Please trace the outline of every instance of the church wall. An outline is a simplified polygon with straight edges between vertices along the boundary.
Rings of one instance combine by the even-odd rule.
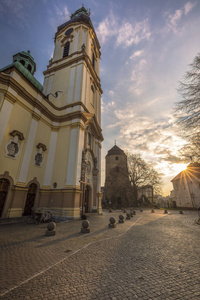
[[[3,103],[2,108],[0,112],[0,129],[1,127],[0,134],[0,147],[1,145],[1,144],[5,135],[5,133],[7,129],[8,124],[11,114],[13,108],[13,104],[8,101],[5,99]]]
[[[55,154],[56,148],[57,139],[58,133],[53,131],[52,130],[51,134],[49,146],[49,148],[47,162],[45,173],[43,184],[45,186],[50,186],[51,184],[52,176],[54,165]]]
[[[18,179],[19,182],[26,182],[29,169],[31,165],[31,161],[33,164],[33,156],[32,158],[33,147],[35,139],[38,123],[36,120],[32,119],[29,132],[26,139],[25,152],[24,150],[23,156],[22,163],[20,167],[20,171]]]
[[[58,132],[57,144],[55,156],[54,169],[52,176],[51,185],[51,187],[55,181],[57,183],[57,187],[58,189],[66,187],[65,186],[65,178],[67,170],[67,166],[69,158],[69,149],[70,129],[70,125],[66,127],[60,128]]]
[[[48,156],[50,143],[51,132],[51,128],[41,121],[37,122],[33,119],[32,122],[36,122],[37,124],[35,136],[35,139],[32,132],[30,130],[29,136],[32,145],[32,149],[27,149],[28,152],[30,156],[29,164],[28,163],[26,164],[25,162],[25,169],[28,164],[29,166],[26,181],[27,183],[35,177],[37,177],[37,179],[41,186],[42,186],[47,165]],[[44,144],[47,148],[47,150],[46,151],[42,151],[43,159],[41,166],[36,166],[35,163],[35,156],[38,152],[37,145],[40,143]],[[21,181],[20,179],[19,177],[19,181]]]
[[[18,141],[19,145],[19,151],[16,156],[15,158],[10,156],[11,157],[6,157],[6,152],[5,150],[10,141],[13,141],[13,137],[9,135],[13,130],[17,130],[22,133],[23,133],[25,139],[27,137],[27,133],[31,119],[31,115],[24,109],[16,103],[14,104],[11,113],[10,111],[10,116],[8,125],[6,129],[5,134],[0,151],[0,173],[4,172],[5,170],[10,172],[11,176],[14,178],[15,184],[18,174],[19,170],[23,156],[25,144],[25,140],[19,141],[21,140]],[[25,127],[24,124],[28,124]]]

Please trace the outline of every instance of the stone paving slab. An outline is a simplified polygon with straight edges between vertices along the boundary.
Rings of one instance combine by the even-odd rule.
[[[18,225],[14,227],[1,227],[0,262],[3,270],[0,274],[1,294],[5,293],[2,299],[200,299],[199,262],[199,227],[194,230],[191,224],[195,214],[187,214],[183,217],[174,212],[163,216],[163,212],[158,210],[155,214],[150,214],[150,210],[139,213],[131,219],[113,229],[108,228],[108,220],[110,216],[118,216],[120,212],[106,213],[102,216],[90,217],[91,229],[91,234],[80,234],[81,221],[73,221],[57,224],[57,232],[55,237],[44,237],[45,225]],[[6,291],[18,284],[20,286],[6,293]],[[20,285],[25,279],[29,281]],[[31,278],[31,277],[41,272],[41,274]],[[53,265],[46,271],[42,271]],[[181,282],[185,282],[182,288]],[[187,220],[186,225],[183,223]]]

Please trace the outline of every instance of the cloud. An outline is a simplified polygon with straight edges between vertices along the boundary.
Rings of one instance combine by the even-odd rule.
[[[102,45],[107,41],[109,37],[115,36],[117,33],[117,28],[118,26],[117,21],[115,17],[111,11],[110,13],[104,20],[100,22],[98,27],[96,31],[98,37],[100,42]]]
[[[196,2],[192,3],[193,2],[187,2],[184,7],[184,10],[186,16],[196,5]]]
[[[144,70],[147,63],[148,62],[144,59],[141,59],[138,63],[134,65],[134,68],[129,79],[130,84],[129,88],[129,92],[138,96],[142,94],[144,91],[145,82],[146,78]]]
[[[172,32],[177,33],[179,32],[178,25],[178,24],[182,17],[187,15],[188,13],[192,11],[192,10],[196,5],[196,3],[188,2],[182,7],[183,8],[178,9],[172,14],[166,13],[167,19],[167,31],[174,31]]]
[[[70,14],[68,10],[67,6],[61,9],[56,5],[54,6],[55,10],[53,11],[49,11],[50,16],[49,21],[51,25],[54,30],[55,32],[56,30],[58,25],[59,25],[65,22],[70,19]]]
[[[119,45],[123,44],[123,47],[127,47],[132,45],[133,44],[137,45],[138,44],[139,44],[141,40],[145,39],[147,40],[149,39],[151,34],[148,28],[148,19],[146,19],[141,22],[140,22],[133,24],[132,24],[128,22],[124,22],[120,28],[119,29],[116,44]]]
[[[113,101],[111,101],[107,103],[104,102],[102,98],[101,109],[102,112],[108,111],[107,112],[110,110],[111,107],[112,111],[114,106],[115,108],[115,102]]]
[[[131,46],[132,44],[136,45],[140,43],[140,41],[144,39],[148,40],[149,39],[151,34],[148,27],[148,19],[143,20],[143,21],[132,24],[131,23],[124,20],[123,19],[120,23],[117,19],[111,11],[110,13],[104,20],[100,22],[96,32],[101,44],[103,45],[109,38],[114,37],[116,41],[116,46],[122,45],[124,48],[127,47]]]
[[[129,58],[130,59],[134,59],[134,58],[142,56],[144,51],[142,50],[137,50],[139,51],[135,51]]]
[[[12,18],[6,18],[7,23],[11,23],[10,24],[14,22],[16,23],[17,21],[19,24],[19,21],[24,24],[25,22],[24,18],[25,19],[27,18],[27,14],[25,9],[28,4],[29,6],[29,3],[25,0],[20,0],[13,2],[13,0],[1,0],[0,5],[0,15],[8,14],[12,15]]]

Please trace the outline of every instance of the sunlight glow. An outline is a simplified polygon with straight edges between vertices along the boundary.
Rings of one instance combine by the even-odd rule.
[[[174,172],[178,175],[178,173],[179,173],[184,170],[185,170],[188,164],[175,164],[177,163],[173,164],[172,169],[173,167]]]

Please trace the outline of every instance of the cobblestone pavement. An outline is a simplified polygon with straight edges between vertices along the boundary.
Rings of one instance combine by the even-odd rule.
[[[110,216],[118,217],[119,211],[111,213],[106,212],[101,216],[89,216],[91,227],[91,234],[80,234],[81,220],[72,221],[57,224],[56,236],[50,237],[45,236],[46,225],[13,224],[0,226],[0,263],[1,267],[0,278],[0,299],[92,299],[109,299],[113,300],[122,299],[138,299],[145,300],[176,299],[187,300],[200,299],[200,225],[195,225],[194,221],[197,217],[196,213],[187,211],[183,215],[179,215],[177,211],[165,214],[159,209],[153,215],[150,210],[146,210],[121,224],[117,224],[117,228],[108,228],[108,221]]]

